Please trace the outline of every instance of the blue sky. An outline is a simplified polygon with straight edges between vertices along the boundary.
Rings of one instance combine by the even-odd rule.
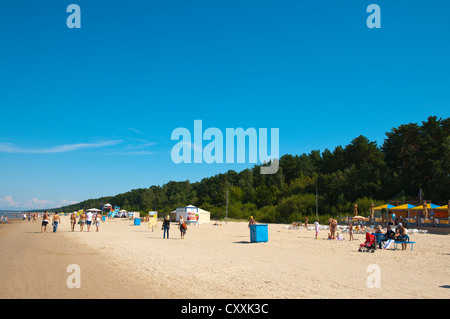
[[[321,0],[315,1],[236,1],[232,0],[98,1],[8,1],[0,2],[0,209],[25,209],[54,207],[87,199],[118,194],[133,189],[188,179],[194,181],[231,169],[242,170],[255,164],[175,164],[169,155],[176,142],[171,140],[171,132],[181,126],[193,131],[194,120],[202,120],[203,130],[214,126],[225,132],[225,128],[279,128],[279,154],[300,154],[348,144],[355,137],[362,134],[381,145],[387,131],[398,125],[425,120],[429,116],[448,117],[450,106],[450,26],[448,1]],[[66,7],[73,2],[81,7],[81,29],[68,29]],[[368,29],[366,7],[373,2],[381,7],[381,29]]]

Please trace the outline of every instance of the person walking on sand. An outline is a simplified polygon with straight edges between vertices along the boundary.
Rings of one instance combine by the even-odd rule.
[[[162,230],[164,230],[163,237],[165,240],[166,236],[166,232],[167,234],[167,239],[169,239],[170,222],[170,217],[168,214],[163,221]]]
[[[96,232],[100,231],[99,230],[99,227],[102,217],[101,213],[97,213],[96,215],[95,222],[96,228]]]
[[[318,235],[320,228],[319,219],[318,218],[314,224],[315,228],[315,239],[319,238],[318,237]]]
[[[307,229],[308,225],[308,217],[306,217],[305,220],[305,229]]]
[[[82,233],[85,224],[86,222],[86,213],[85,215],[84,211],[80,214],[79,219],[80,226],[80,230]]]
[[[77,216],[75,212],[73,212],[70,215],[70,217],[71,229],[73,233],[74,231],[77,220]]]
[[[186,235],[187,226],[185,220],[184,221],[183,216],[180,216],[179,225],[181,235],[181,239],[184,239],[185,233]]]
[[[58,226],[60,222],[60,217],[58,213],[59,212],[55,212],[55,215],[54,213],[52,222],[53,228],[53,232],[54,234],[57,230]]]
[[[87,230],[89,233],[90,229],[93,219],[93,213],[90,211],[89,210],[86,214],[86,220]]]
[[[353,226],[350,222],[348,229],[349,233],[349,240],[352,241],[353,239]]]
[[[41,233],[46,232],[46,229],[49,222],[49,216],[47,211],[45,211],[44,215],[43,213],[43,218],[41,226]]]

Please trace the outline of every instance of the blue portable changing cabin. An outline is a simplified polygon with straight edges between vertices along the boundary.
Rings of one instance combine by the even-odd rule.
[[[250,241],[253,242],[267,242],[268,240],[268,225],[266,224],[253,224],[255,225],[250,225]]]

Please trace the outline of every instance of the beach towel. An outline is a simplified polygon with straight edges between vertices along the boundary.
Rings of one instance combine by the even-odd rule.
[[[393,242],[395,242],[395,241],[394,239],[390,239],[388,240],[387,240],[383,247],[384,249],[388,249]]]

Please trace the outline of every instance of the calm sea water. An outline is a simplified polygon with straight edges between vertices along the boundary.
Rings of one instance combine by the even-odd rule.
[[[0,216],[5,216],[9,219],[15,219],[19,218],[21,219],[23,215],[23,213],[19,212],[0,211]]]

